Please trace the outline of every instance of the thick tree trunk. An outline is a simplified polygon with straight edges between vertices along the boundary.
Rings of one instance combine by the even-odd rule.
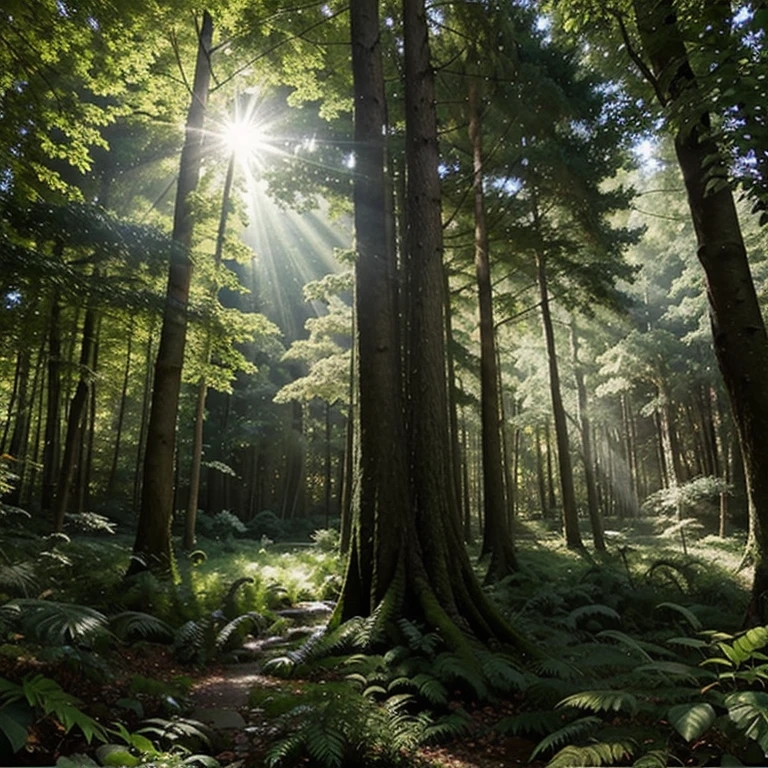
[[[481,431],[484,498],[484,525],[482,553],[491,555],[486,578],[487,582],[499,581],[517,568],[516,553],[507,520],[501,450],[498,375],[492,303],[492,285],[488,233],[485,214],[483,174],[483,148],[477,79],[471,78],[469,82],[469,133],[473,154],[474,230],[475,268],[478,292],[480,342],[481,404]]]
[[[685,126],[675,135],[675,148],[685,184],[698,246],[698,256],[705,273],[715,351],[731,402],[743,455],[749,500],[755,515],[754,561],[755,567],[750,618],[763,623],[768,617],[766,594],[768,590],[768,452],[764,438],[768,431],[768,337],[754,286],[732,192],[724,177],[726,173],[723,163],[711,162],[720,155],[711,135],[709,115],[704,108],[697,113],[685,115]],[[648,2],[633,1],[644,51],[650,60],[660,97],[670,106],[699,103],[696,78],[692,69],[671,0]]]
[[[213,22],[207,10],[204,14],[199,39],[191,105],[188,113],[185,142],[182,150],[172,235],[173,245],[160,343],[155,368],[152,402],[147,435],[140,513],[129,574],[148,568],[161,573],[173,570],[171,527],[173,508],[173,486],[177,412],[186,337],[187,308],[192,268],[189,252],[191,246],[194,223],[190,198],[198,184],[204,135],[203,126],[209,88]]]
[[[355,537],[343,593],[331,624],[356,614],[371,615],[380,604],[383,609],[376,617],[394,627],[396,618],[404,616],[424,622],[431,629],[439,629],[446,643],[471,661],[475,655],[462,629],[481,639],[495,638],[525,644],[489,604],[474,575],[461,540],[451,459],[445,364],[442,241],[434,83],[429,54],[426,11],[423,0],[403,0],[406,101],[406,155],[408,167],[406,257],[409,317],[407,386],[407,441],[403,440],[400,380],[391,373],[398,368],[399,349],[390,349],[395,322],[373,322],[373,312],[357,298],[360,360],[361,501],[374,489],[391,494],[394,485],[401,500],[389,508],[380,505],[373,521],[372,570],[357,552],[368,544],[360,534]],[[372,211],[357,210],[375,194],[384,164],[383,152],[375,148],[383,133],[384,102],[379,45],[378,6],[377,0],[357,0],[349,7],[353,25],[353,64],[354,70],[358,151],[365,156],[363,174],[359,155],[356,170],[356,224],[381,228],[387,205],[378,201],[379,214],[367,220]],[[366,411],[365,398],[380,391],[380,385],[365,378],[364,350],[380,359],[388,384],[384,402],[374,401],[377,412]],[[358,267],[358,288],[373,291],[372,301],[382,302],[385,313],[391,305],[382,286],[363,286],[359,268],[381,270],[375,259],[365,260],[361,249]],[[388,431],[378,433],[371,444],[363,433],[373,419]],[[398,478],[410,478],[410,488],[397,482]],[[367,130],[371,110],[378,116]],[[374,102],[366,104],[365,93],[373,94]],[[382,488],[378,472],[390,487]],[[399,449],[407,444],[407,458]],[[385,433],[397,438],[384,440]]]
[[[404,537],[403,522],[409,508],[403,415],[402,382],[395,286],[393,281],[395,253],[385,179],[387,158],[386,133],[387,117],[379,27],[378,0],[357,0],[350,8],[355,114],[356,161],[353,198],[357,259],[355,291],[355,308],[358,391],[357,410],[358,422],[355,476],[352,501],[352,533],[348,570],[337,614],[340,619],[372,614],[393,581]]]
[[[573,475],[565,410],[562,401],[559,372],[553,326],[549,303],[549,296],[544,254],[537,253],[536,260],[537,274],[541,303],[541,310],[548,361],[550,390],[555,428],[563,509],[563,520],[566,543],[569,548],[583,548],[580,532],[573,480]]]

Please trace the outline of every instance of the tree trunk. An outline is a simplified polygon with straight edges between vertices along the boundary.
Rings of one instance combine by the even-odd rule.
[[[447,644],[470,661],[476,658],[462,628],[482,640],[492,638],[524,643],[489,604],[474,575],[460,536],[451,455],[446,383],[441,214],[434,84],[429,55],[426,11],[423,0],[403,0],[406,100],[406,156],[408,169],[406,255],[409,352],[406,378],[407,442],[399,439],[403,435],[400,381],[396,374],[400,350],[391,348],[395,325],[386,313],[383,321],[357,296],[360,362],[361,499],[366,499],[372,489],[399,496],[393,506],[380,505],[376,513],[371,550],[372,570],[354,549],[369,544],[356,535],[343,592],[331,624],[354,615],[370,615],[381,605],[377,620],[394,627],[396,617],[405,616],[440,630]],[[358,157],[355,185],[358,250],[358,288],[373,291],[372,301],[382,304],[382,312],[394,311],[383,284],[364,286],[360,267],[378,276],[386,254],[368,260],[359,243],[365,225],[379,228],[386,224],[386,204],[377,200],[378,210],[358,210],[380,190],[385,154],[377,146],[383,136],[385,108],[380,52],[377,0],[356,0],[351,7]],[[388,383],[386,388],[363,377],[367,367],[363,351],[378,357]],[[389,431],[376,434],[373,441],[363,435],[373,419]],[[374,400],[375,411],[366,410],[366,399],[379,392],[385,401]],[[381,253],[381,239],[372,254]],[[409,477],[411,486],[396,481]],[[407,444],[408,458],[399,450]]]
[[[501,450],[498,375],[492,304],[492,288],[488,233],[485,214],[482,135],[477,80],[469,78],[469,135],[473,150],[474,231],[475,267],[478,292],[480,341],[481,405],[481,431],[484,498],[484,532],[481,554],[491,556],[486,578],[487,582],[499,581],[517,568],[516,555],[510,529],[507,524],[506,505]]]
[[[159,349],[157,357],[145,455],[140,513],[129,574],[149,568],[159,573],[170,572],[173,568],[171,533],[176,423],[186,336],[187,309],[192,267],[189,252],[192,240],[194,221],[190,199],[198,184],[204,135],[203,126],[209,87],[213,23],[210,14],[205,10],[200,31],[192,98],[187,120],[185,142],[182,150],[172,236],[173,244]]]
[[[52,509],[58,472],[60,443],[61,373],[61,350],[60,325],[61,319],[60,296],[58,291],[54,291],[51,301],[51,313],[49,321],[46,414],[42,463],[42,485],[41,508],[45,514]]]
[[[139,432],[136,451],[136,460],[134,470],[133,495],[133,510],[138,513],[140,506],[140,497],[145,440],[149,413],[153,375],[152,357],[153,349],[154,318],[149,328],[146,348],[144,370],[145,371]]]
[[[603,552],[606,548],[603,532],[603,526],[598,505],[596,485],[594,473],[593,454],[591,439],[591,426],[588,412],[587,391],[582,367],[578,358],[579,347],[575,321],[572,321],[570,326],[571,338],[571,347],[577,391],[577,417],[580,427],[587,494],[588,511],[590,519],[595,549]]]
[[[355,478],[353,485],[351,548],[346,578],[336,614],[341,619],[372,614],[394,579],[403,532],[403,518],[409,506],[401,386],[402,380],[395,287],[392,279],[395,254],[385,179],[387,158],[386,135],[387,115],[379,30],[378,0],[359,0],[350,6],[353,79],[354,83],[356,163],[353,194],[356,247],[355,317],[358,389],[357,412],[358,421]]]
[[[541,253],[537,253],[536,260],[537,273],[541,302],[541,313],[548,358],[549,380],[558,453],[558,458],[563,509],[563,520],[566,543],[569,548],[582,548],[583,544],[581,538],[575,496],[566,416],[562,401],[559,372],[552,319],[551,316],[545,262],[545,256]]]
[[[207,386],[205,368],[210,364],[211,350],[211,331],[207,329],[203,355],[203,372],[198,382],[198,387],[193,434],[189,490],[185,520],[185,530],[183,544],[184,550],[191,551],[195,546],[195,534],[203,449],[203,432]],[[235,161],[235,153],[231,152],[228,164],[222,196],[222,201],[214,254],[214,284],[210,296],[215,300],[219,291],[217,281],[223,253],[233,180]]]
[[[115,443],[114,448],[107,485],[107,499],[111,499],[114,493],[117,473],[120,449],[127,399],[127,395],[131,364],[131,356],[134,331],[134,319],[131,317],[128,333],[126,356],[117,421],[115,425]]]
[[[80,373],[77,385],[69,409],[63,455],[57,483],[53,507],[53,530],[57,532],[63,531],[65,516],[68,506],[71,487],[75,468],[77,452],[81,444],[84,424],[93,378],[93,364],[95,348],[96,313],[93,307],[89,306],[86,311],[83,326],[81,352],[79,364]]]

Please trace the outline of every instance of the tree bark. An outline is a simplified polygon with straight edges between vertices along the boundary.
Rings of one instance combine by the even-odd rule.
[[[200,31],[192,97],[187,119],[185,140],[181,155],[172,237],[173,243],[162,329],[156,364],[145,455],[140,513],[129,574],[149,568],[159,573],[167,573],[173,569],[171,526],[173,510],[173,486],[177,412],[186,337],[187,308],[192,268],[189,252],[191,246],[194,223],[190,198],[198,184],[204,135],[203,126],[209,87],[213,24],[210,14],[205,10]]]

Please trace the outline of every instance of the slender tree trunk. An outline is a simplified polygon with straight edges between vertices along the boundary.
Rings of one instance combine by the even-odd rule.
[[[463,521],[464,513],[462,506],[461,481],[461,470],[462,460],[459,442],[459,433],[456,397],[456,383],[455,368],[452,350],[453,344],[453,335],[452,312],[448,274],[447,270],[444,270],[444,290],[447,358],[446,359],[446,369],[448,380],[449,420],[451,439],[451,454],[453,469],[453,477],[456,488],[457,508],[459,520]]]
[[[115,428],[115,443],[114,448],[107,485],[107,499],[112,498],[115,488],[124,421],[127,401],[127,396],[130,374],[133,337],[135,324],[133,318],[131,318],[128,333],[126,356],[117,421]]]
[[[147,434],[140,513],[129,574],[148,568],[159,573],[170,572],[174,568],[171,536],[171,525],[173,510],[173,486],[177,412],[186,337],[187,309],[192,267],[189,252],[192,241],[194,221],[191,205],[191,196],[198,184],[204,135],[203,126],[209,87],[213,24],[210,14],[205,10],[200,31],[191,105],[187,116],[186,137],[181,156],[172,238],[174,246],[170,264],[165,308],[159,348],[155,368],[152,402]]]
[[[595,549],[603,552],[606,548],[603,532],[603,526],[598,506],[591,439],[591,427],[588,411],[587,392],[583,370],[578,358],[579,346],[577,333],[574,320],[570,325],[571,339],[571,347],[577,391],[578,419],[580,425],[588,507]]]
[[[59,292],[55,291],[51,300],[51,312],[48,337],[48,358],[46,412],[42,465],[42,491],[41,506],[44,513],[51,511],[54,497],[59,464],[60,437],[61,387],[61,346],[60,331],[61,313]]]
[[[79,379],[69,409],[63,455],[57,483],[53,506],[53,530],[59,532],[63,531],[65,516],[68,506],[75,466],[77,453],[82,441],[84,423],[93,380],[93,365],[96,339],[95,335],[97,322],[95,309],[90,305],[86,311],[83,325],[81,353],[79,366],[80,372]]]
[[[563,510],[563,520],[566,543],[569,548],[582,548],[583,544],[581,538],[576,504],[569,442],[565,411],[563,407],[553,325],[549,304],[549,297],[544,254],[538,253],[536,259],[537,273],[541,302],[541,313],[548,358],[550,390],[557,443],[559,468]]]
[[[6,444],[12,424],[18,423],[18,417],[14,418],[14,412],[21,382],[26,379],[21,375],[26,365],[27,372],[29,367],[29,354],[30,350],[28,346],[24,345],[18,352],[11,395],[9,399],[6,411],[6,418],[3,430],[2,439],[0,439],[0,453],[8,453],[15,458],[17,456],[9,448],[6,452]]]
[[[144,370],[145,371],[140,423],[136,452],[136,461],[134,471],[133,496],[133,509],[138,513],[140,505],[140,497],[145,441],[150,408],[153,371],[152,361],[153,345],[154,324],[153,320],[148,331]]]
[[[537,483],[539,494],[539,498],[543,519],[549,519],[550,515],[549,497],[547,487],[547,479],[545,474],[541,440],[541,428],[537,424],[535,434],[536,456]]]
[[[83,441],[82,460],[79,464],[79,470],[81,477],[78,488],[79,492],[77,512],[81,513],[90,511],[91,491],[95,445],[96,418],[97,404],[97,380],[95,374],[98,369],[102,319],[99,315],[96,323],[92,362],[92,376],[90,384],[88,413]]]
[[[184,550],[191,551],[195,546],[195,535],[203,450],[203,433],[206,397],[208,392],[205,369],[210,364],[211,350],[211,332],[208,328],[203,354],[203,371],[198,382],[197,400],[195,408],[195,417],[193,429],[192,454],[189,489],[185,520],[185,530],[183,544]],[[219,291],[218,274],[222,260],[234,173],[235,153],[231,152],[222,195],[222,201],[214,255],[214,284],[211,291],[211,298],[216,299]]]
[[[517,568],[516,553],[507,520],[501,450],[498,375],[492,304],[492,285],[488,234],[485,213],[483,177],[483,153],[478,86],[475,78],[469,78],[469,135],[473,151],[474,223],[475,270],[478,289],[479,320],[481,355],[481,426],[484,504],[484,533],[481,553],[491,555],[486,582],[498,581]]]

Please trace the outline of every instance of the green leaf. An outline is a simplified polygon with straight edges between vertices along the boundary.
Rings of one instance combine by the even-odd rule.
[[[716,717],[715,709],[708,703],[700,703],[692,705],[684,704],[672,707],[667,714],[670,722],[677,731],[686,741],[690,742],[698,738],[710,728]]]
[[[22,749],[26,743],[27,737],[27,729],[20,723],[18,718],[14,717],[7,707],[0,710],[0,731],[5,735],[9,742],[14,753]]]
[[[731,694],[725,697],[724,703],[728,710],[728,715],[730,719],[740,730],[744,731],[747,737],[757,742],[763,750],[764,754],[768,755],[768,694],[755,691],[744,691]]]
[[[115,744],[104,744],[97,749],[96,755],[101,765],[118,767],[123,766],[130,768],[139,764],[140,760],[139,758],[131,754],[128,748],[124,746]]]

